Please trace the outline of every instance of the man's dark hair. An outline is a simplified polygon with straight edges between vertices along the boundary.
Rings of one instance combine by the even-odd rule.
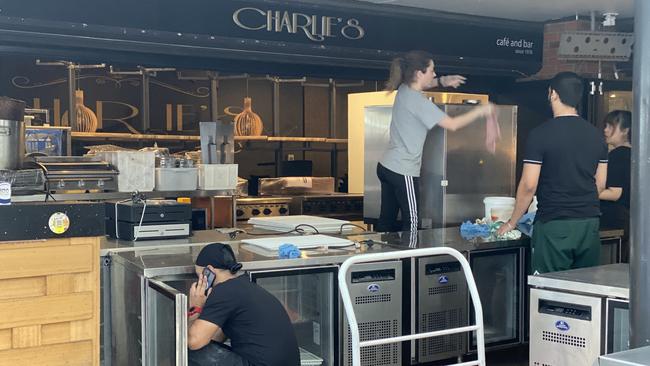
[[[562,103],[566,105],[577,109],[579,103],[581,102],[584,88],[582,79],[576,74],[572,72],[560,72],[550,81],[550,88],[557,93]]]

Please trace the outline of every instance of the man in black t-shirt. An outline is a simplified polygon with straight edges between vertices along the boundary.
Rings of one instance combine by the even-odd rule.
[[[577,106],[582,98],[583,86],[581,79],[575,73],[565,72],[557,75],[551,80],[548,97],[554,118],[537,127],[529,134],[523,161],[523,170],[517,193],[515,208],[511,218],[499,230],[498,235],[513,229],[530,204],[533,197],[537,193],[538,205],[532,237],[532,273],[543,273],[598,265],[600,256],[599,220],[600,212],[598,195],[605,187],[607,172],[607,148],[602,133],[578,115]]]
[[[199,280],[191,286],[189,299],[188,344],[190,351],[188,357],[189,365],[212,366],[296,366],[300,365],[298,345],[292,324],[283,306],[275,297],[259,286],[251,282],[246,275],[236,276],[242,265],[236,262],[231,246],[219,243],[204,246],[196,260],[196,270]],[[208,287],[208,279],[203,273],[205,267],[215,275],[213,283]],[[231,347],[222,344],[226,338],[230,339]]]

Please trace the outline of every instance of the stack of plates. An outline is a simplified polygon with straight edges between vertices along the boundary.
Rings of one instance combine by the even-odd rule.
[[[248,223],[253,225],[256,228],[274,231],[288,232],[298,228],[308,232],[316,232],[311,227],[315,228],[320,233],[338,233],[352,230],[354,227],[350,225],[350,221],[304,215],[293,215],[295,216],[258,217],[249,219]]]

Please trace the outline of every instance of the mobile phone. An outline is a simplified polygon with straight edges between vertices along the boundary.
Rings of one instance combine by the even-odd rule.
[[[215,275],[211,270],[206,267],[203,271],[202,273],[206,278],[207,279],[205,291],[205,294],[207,297],[208,291],[212,286],[214,282],[216,276]]]

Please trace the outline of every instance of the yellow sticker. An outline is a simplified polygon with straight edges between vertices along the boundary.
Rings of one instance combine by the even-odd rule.
[[[70,225],[70,221],[68,216],[64,213],[60,212],[54,212],[50,217],[48,223],[50,229],[53,233],[57,234],[61,234],[65,233],[68,229]]]

